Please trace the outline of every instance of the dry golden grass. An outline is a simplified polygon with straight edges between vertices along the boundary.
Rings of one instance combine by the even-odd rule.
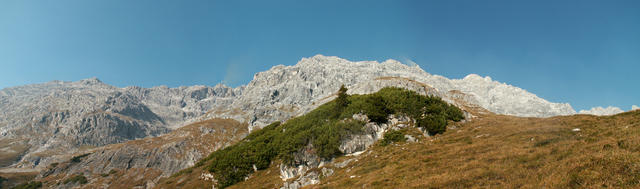
[[[259,171],[251,175],[249,179],[243,182],[238,183],[227,188],[230,189],[242,189],[247,188],[258,189],[262,189],[279,188],[283,186],[283,182],[280,176],[279,168],[280,162],[275,162],[267,169]]]
[[[534,188],[594,188],[598,187],[635,188],[640,187],[640,110],[607,117],[601,117],[582,115],[547,118],[521,118],[509,116],[492,115],[471,121],[434,138],[416,143],[407,143],[385,147],[375,146],[345,168],[337,169],[335,174],[321,181],[319,185],[310,186],[309,188]],[[579,132],[571,130],[575,128],[581,128]]]
[[[25,144],[27,143],[19,139],[0,139],[0,167],[3,167],[8,166],[18,161],[22,156],[28,149],[29,145]]]
[[[203,167],[197,167],[186,173],[176,177],[166,178],[168,179],[162,179],[156,187],[157,188],[167,189],[174,188],[182,188],[197,189],[212,188],[213,184],[212,181],[203,179],[201,176],[204,173],[210,173],[206,170],[203,170]],[[279,167],[278,169],[279,162],[274,163],[267,169],[259,171],[251,175],[249,179],[243,182],[238,183],[226,188],[231,189],[241,189],[246,188],[257,189],[280,188],[283,183],[280,177]]]
[[[419,142],[394,144],[386,146],[375,145],[360,156],[336,158],[337,162],[352,158],[358,159],[343,168],[331,167],[336,171],[333,175],[321,179],[321,184],[308,186],[306,188],[598,188],[602,187],[619,188],[640,188],[640,110],[606,117],[580,115],[545,118],[525,118],[501,115],[473,113],[482,116],[466,123],[457,123],[442,135],[428,138],[419,138]],[[213,182],[202,179],[201,175],[209,172],[197,166],[177,176],[160,180],[155,188],[211,188]],[[273,163],[270,168],[256,172],[247,180],[229,188],[279,188],[282,184],[277,163]],[[126,181],[138,174],[148,174],[149,178],[155,176],[150,172],[132,170],[129,174],[120,172],[112,176],[122,179],[106,179],[102,183],[124,188],[144,185],[134,180]],[[156,146],[155,142],[140,140],[128,144]],[[198,139],[191,141],[209,143],[201,146],[218,144],[216,140],[202,141]],[[198,132],[195,127],[186,127],[181,131]],[[165,143],[175,138],[159,138]],[[571,131],[577,127],[581,131]]]
[[[202,169],[202,167],[195,168],[185,169],[189,171],[183,173],[179,176],[174,176],[167,178],[161,179],[158,184],[155,188],[170,189],[176,188],[180,188],[199,189],[212,188],[213,184],[211,181],[205,180],[201,177],[202,173],[208,173],[208,171]]]
[[[305,188],[602,188],[640,188],[640,110],[606,117],[583,115],[566,116],[547,118],[525,118],[490,114],[463,124],[455,123],[455,129],[450,128],[445,134],[423,139],[415,143],[402,143],[385,146],[375,145],[362,155],[355,157],[341,157],[334,160],[338,162],[351,158],[357,159],[343,168],[330,167],[336,171],[333,175],[321,179],[321,184],[308,186]],[[250,178],[229,188],[279,188],[282,184],[276,163],[271,168],[254,173]],[[581,131],[571,131],[577,127]]]
[[[38,172],[20,172],[4,173],[0,172],[0,177],[4,178],[3,179],[3,180],[0,184],[0,188],[10,188],[16,185],[27,182],[33,179],[37,176]]]

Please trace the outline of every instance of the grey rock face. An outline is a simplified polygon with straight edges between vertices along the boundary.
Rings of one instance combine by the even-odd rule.
[[[484,108],[495,113],[520,116],[544,117],[576,114],[569,104],[551,103],[530,93],[525,90],[492,80],[488,77],[482,77],[472,74],[462,79],[449,79],[441,76],[429,74],[418,67],[408,66],[394,60],[388,60],[381,63],[370,61],[352,62],[340,58],[317,55],[310,58],[304,58],[295,65],[291,66],[278,65],[265,72],[257,73],[254,78],[244,89],[241,96],[228,108],[211,112],[205,117],[229,117],[250,123],[252,127],[261,127],[277,120],[285,120],[293,116],[303,114],[311,110],[315,107],[334,98],[335,93],[343,83],[349,89],[349,93],[365,94],[374,92],[386,86],[393,86],[407,88],[424,94],[439,96],[451,103],[459,101]]]
[[[13,166],[23,168],[41,168],[53,162],[53,158],[60,154],[75,153],[86,147],[95,147],[164,134],[187,123],[195,121],[209,110],[219,108],[230,104],[241,92],[242,88],[234,89],[221,85],[213,87],[197,86],[173,88],[161,87],[147,88],[133,87],[119,88],[108,85],[95,78],[73,82],[54,81],[46,83],[7,88],[0,91],[0,142],[28,146],[24,152],[16,155],[17,161]],[[1,148],[0,153],[6,150],[11,148]]]

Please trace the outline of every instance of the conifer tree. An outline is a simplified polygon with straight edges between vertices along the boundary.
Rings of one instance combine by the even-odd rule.
[[[336,102],[339,109],[341,109],[348,106],[349,102],[347,93],[347,88],[343,85],[342,84],[338,92],[338,96]]]

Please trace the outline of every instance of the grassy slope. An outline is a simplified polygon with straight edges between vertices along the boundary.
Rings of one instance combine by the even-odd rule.
[[[413,143],[404,142],[385,146],[375,145],[360,156],[354,157],[337,157],[334,162],[356,159],[343,168],[329,167],[336,171],[333,175],[321,179],[321,183],[306,188],[514,188],[592,188],[597,187],[636,188],[640,187],[640,111],[636,111],[603,117],[584,115],[564,116],[548,118],[525,118],[476,112],[480,117],[464,124],[456,123],[443,134],[428,138],[419,138],[419,142]],[[237,183],[228,188],[279,188],[282,184],[277,162],[272,162],[268,168],[252,174],[248,180]],[[201,167],[197,167],[187,173],[161,182],[159,188],[211,188],[211,182],[200,179],[200,174],[208,172]],[[571,131],[577,127],[581,131]]]
[[[526,118],[498,115],[488,115],[467,123],[456,125],[457,129],[450,129],[442,135],[430,138],[423,138],[417,143],[402,143],[385,146],[376,145],[358,157],[345,167],[336,169],[334,174],[321,180],[321,184],[304,187],[308,188],[597,188],[601,187],[622,188],[640,188],[640,110],[604,117],[580,115],[545,118]],[[229,188],[273,188],[282,184],[277,169],[270,168],[265,171],[259,171],[250,179]],[[353,157],[341,157],[334,161],[339,162]],[[580,128],[579,133],[571,130],[575,128]]]
[[[509,116],[492,115],[474,120],[433,139],[415,143],[405,143],[400,145],[383,147],[377,146],[370,150],[372,152],[358,157],[359,161],[352,163],[316,185],[308,188],[409,188],[413,187],[426,188],[467,188],[471,187],[492,188],[539,188],[544,187],[557,188],[628,187],[635,188],[640,187],[640,110],[607,117],[581,115],[547,118],[521,118]],[[575,128],[580,128],[579,133],[571,130]]]
[[[0,173],[0,181],[0,189],[14,187],[19,184],[28,182],[32,180],[37,176],[38,172],[14,172],[10,173]]]

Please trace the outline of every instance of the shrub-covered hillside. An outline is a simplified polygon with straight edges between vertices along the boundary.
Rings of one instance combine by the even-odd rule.
[[[284,123],[276,122],[253,132],[240,142],[236,144],[214,152],[196,164],[195,168],[204,169],[213,172],[218,183],[218,187],[225,187],[244,180],[250,173],[254,172],[254,167],[259,170],[268,168],[272,161],[278,159],[289,164],[293,159],[293,154],[309,144],[313,145],[318,156],[327,159],[341,155],[339,149],[340,141],[348,135],[360,133],[365,122],[353,120],[353,114],[364,113],[373,121],[380,123],[384,123],[389,114],[401,114],[406,115],[416,120],[418,127],[422,127],[431,134],[436,134],[444,132],[448,120],[457,121],[463,119],[462,111],[456,107],[448,104],[437,97],[429,97],[420,95],[412,91],[399,88],[385,88],[374,94],[362,95],[347,95],[345,87],[340,89],[338,98],[317,108],[313,111],[303,116],[290,119]],[[189,172],[194,168],[190,168],[179,173],[177,175]]]

